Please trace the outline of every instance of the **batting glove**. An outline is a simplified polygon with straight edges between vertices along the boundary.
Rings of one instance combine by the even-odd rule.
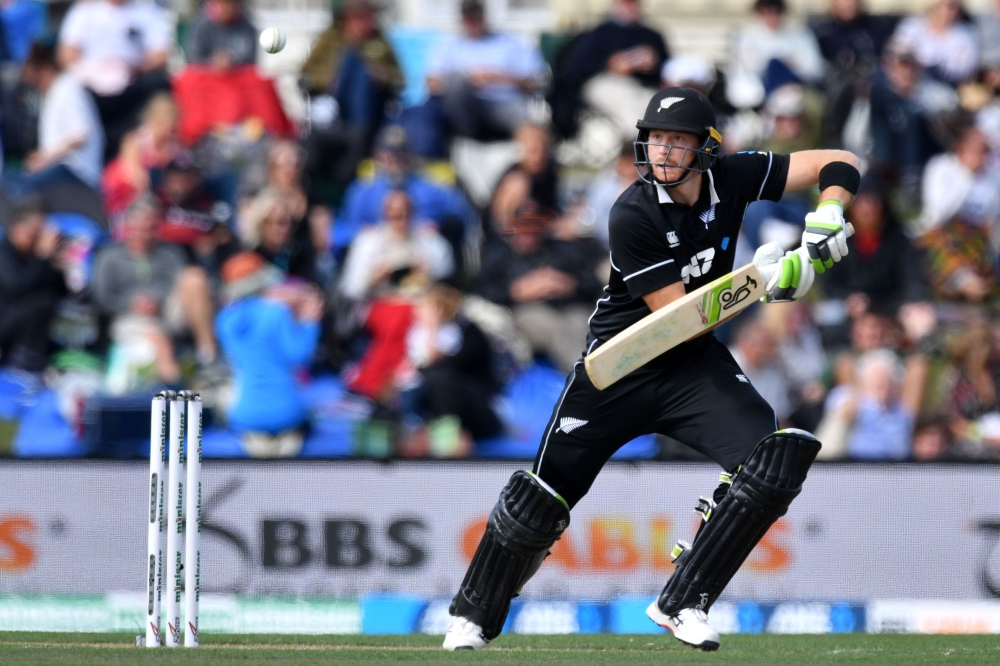
[[[811,288],[815,277],[815,271],[804,249],[800,248],[793,251],[785,252],[778,243],[771,242],[761,246],[755,253],[753,262],[757,267],[765,284],[766,302],[783,302],[792,301],[801,297]]]
[[[852,230],[849,224],[845,222],[842,203],[835,200],[821,202],[816,211],[806,215],[805,220],[806,224],[802,239],[802,245],[816,273],[821,274],[848,254],[847,238]]]

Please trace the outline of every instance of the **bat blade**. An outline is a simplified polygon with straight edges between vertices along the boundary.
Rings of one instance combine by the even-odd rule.
[[[585,358],[585,368],[594,386],[602,390],[669,350],[728,319],[745,309],[765,295],[765,285],[755,264],[748,264],[690,293],[649,315],[618,334]]]

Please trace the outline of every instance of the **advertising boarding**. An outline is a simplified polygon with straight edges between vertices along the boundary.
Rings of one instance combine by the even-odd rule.
[[[386,593],[438,600],[454,594],[502,486],[519,464],[494,463],[242,462],[206,461],[203,468],[202,588],[207,594],[272,595],[353,599]],[[788,514],[773,527],[728,588],[723,600],[864,602],[873,599],[991,600],[1000,597],[1000,512],[986,490],[1000,485],[1000,466],[817,465]],[[88,462],[11,462],[0,465],[0,594],[89,594],[144,591],[148,467],[142,463]],[[668,553],[678,539],[691,540],[697,527],[696,501],[716,488],[718,469],[703,464],[610,464],[572,515],[571,525],[525,593],[525,599],[603,602],[625,596],[657,594],[673,570]]]

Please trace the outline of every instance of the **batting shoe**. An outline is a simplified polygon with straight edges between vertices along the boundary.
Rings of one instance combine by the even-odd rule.
[[[705,651],[714,651],[720,647],[720,636],[709,624],[707,615],[703,610],[691,608],[683,609],[673,615],[667,615],[662,612],[655,601],[646,610],[647,616],[655,623],[671,631],[676,639],[693,647]]]
[[[454,617],[447,630],[443,644],[443,648],[448,651],[467,650],[480,650],[486,646],[487,641],[482,634],[482,628],[470,620],[460,617]]]

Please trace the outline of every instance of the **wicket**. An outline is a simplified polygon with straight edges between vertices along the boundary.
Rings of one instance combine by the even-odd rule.
[[[201,471],[202,441],[202,405],[200,395],[191,391],[162,391],[153,398],[151,416],[149,493],[150,503],[147,546],[148,558],[146,647],[178,647],[180,635],[180,607],[183,570],[183,588],[185,592],[185,618],[187,626],[184,635],[184,647],[198,647],[198,614],[200,591]],[[161,601],[164,577],[164,554],[161,548],[162,532],[167,531],[166,546],[166,637],[161,634]],[[168,469],[169,490],[164,479],[164,467]],[[184,534],[184,553],[179,541]],[[188,494],[185,512],[185,485]]]

